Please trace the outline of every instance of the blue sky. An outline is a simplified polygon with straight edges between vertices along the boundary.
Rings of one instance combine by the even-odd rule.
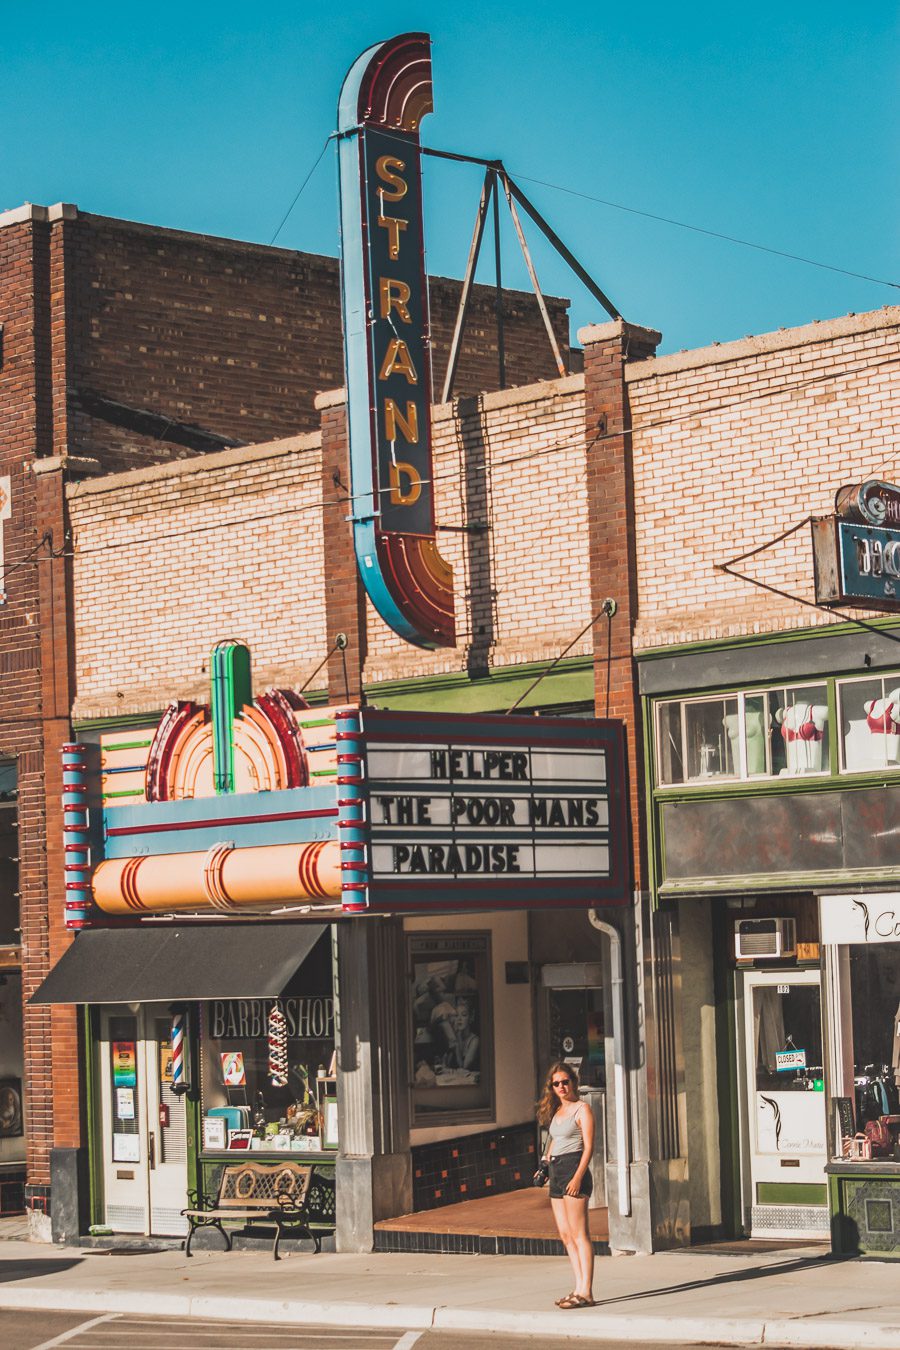
[[[68,199],[86,211],[268,243],[333,125],[342,75],[360,50],[378,39],[417,28],[432,34],[436,111],[423,126],[423,141],[437,147],[502,159],[627,319],[662,329],[664,352],[900,302],[900,291],[744,248],[526,181],[527,177],[886,280],[900,283],[900,6],[761,2],[751,6],[592,3],[499,5],[371,4],[192,4],[116,5],[86,1],[80,5],[4,6],[4,134],[0,158],[0,208]],[[479,170],[430,162],[426,169],[426,228],[431,271],[461,276],[480,184]],[[330,148],[277,239],[284,246],[331,254],[338,250],[335,167]],[[573,326],[604,318],[596,304],[530,230],[543,288],[573,297]],[[503,244],[508,282],[528,286],[510,227]]]

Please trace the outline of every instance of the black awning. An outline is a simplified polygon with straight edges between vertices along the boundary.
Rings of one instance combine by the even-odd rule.
[[[277,997],[327,929],[322,923],[224,923],[214,926],[173,925],[81,931],[28,1002],[35,1004],[138,1003],[227,998]]]

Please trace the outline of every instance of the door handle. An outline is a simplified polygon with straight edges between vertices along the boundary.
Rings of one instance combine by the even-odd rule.
[[[155,1151],[155,1134],[151,1130],[148,1134],[148,1160],[150,1170],[155,1169],[156,1164]]]

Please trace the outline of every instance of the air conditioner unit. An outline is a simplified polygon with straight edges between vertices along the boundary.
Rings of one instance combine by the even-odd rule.
[[[735,921],[735,954],[737,960],[776,959],[790,957],[796,955],[796,923],[795,918],[744,919]]]

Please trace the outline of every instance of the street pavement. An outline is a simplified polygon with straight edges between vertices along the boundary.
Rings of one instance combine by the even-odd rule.
[[[895,1263],[831,1259],[818,1247],[777,1251],[705,1252],[701,1249],[598,1260],[595,1286],[596,1308],[563,1312],[553,1302],[570,1288],[565,1258],[397,1254],[347,1255],[294,1253],[276,1264],[268,1252],[199,1251],[189,1260],[177,1249],[124,1254],[11,1241],[0,1244],[0,1309],[82,1313],[88,1319],[111,1313],[134,1322],[166,1316],[192,1328],[184,1340],[170,1339],[165,1346],[266,1345],[265,1338],[238,1342],[233,1331],[240,1323],[269,1324],[296,1337],[271,1342],[288,1350],[331,1350],[325,1332],[344,1350],[418,1349],[434,1350],[476,1346],[492,1335],[530,1337],[543,1346],[560,1336],[578,1340],[648,1346],[705,1344],[897,1350],[900,1345],[900,1274]],[[120,1344],[136,1350],[145,1343],[111,1319],[62,1342],[74,1350]],[[215,1341],[216,1326],[231,1328],[231,1337]],[[402,1337],[430,1333],[416,1342]],[[32,1346],[52,1343],[50,1335]]]
[[[547,1338],[506,1337],[493,1334],[417,1331],[314,1328],[301,1329],[257,1323],[243,1324],[199,1321],[195,1319],[133,1318],[112,1313],[86,1318],[84,1314],[21,1312],[2,1313],[3,1350],[54,1350],[65,1345],[66,1350],[149,1350],[414,1350],[545,1350]],[[607,1350],[634,1350],[633,1343],[579,1342],[589,1350],[591,1344]],[[715,1350],[708,1346],[685,1347],[681,1350]],[[664,1350],[644,1344],[640,1350]]]

